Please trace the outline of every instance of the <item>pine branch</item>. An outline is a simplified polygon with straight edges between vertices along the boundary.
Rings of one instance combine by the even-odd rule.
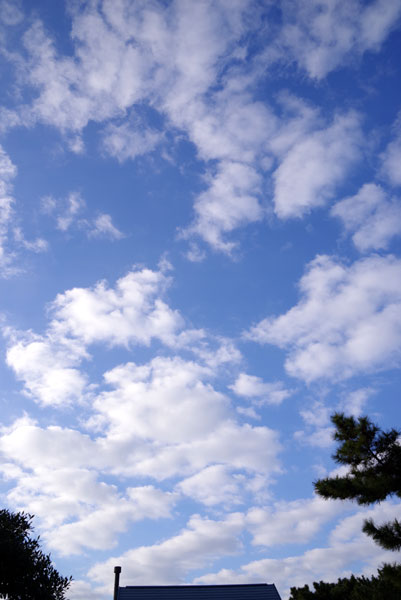
[[[389,550],[396,551],[401,550],[401,523],[396,519],[392,522],[388,522],[380,526],[375,525],[372,519],[369,519],[364,521],[363,532],[372,537],[376,543],[377,543],[382,547]]]

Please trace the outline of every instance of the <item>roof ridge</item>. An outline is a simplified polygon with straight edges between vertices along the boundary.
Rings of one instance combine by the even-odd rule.
[[[164,584],[156,585],[144,585],[146,584],[139,585],[135,585],[121,586],[119,587],[134,588],[173,588],[177,587],[181,588],[183,587],[192,588],[197,587],[201,588],[212,587],[239,587],[262,586],[271,586],[275,584],[263,583],[254,583],[232,584],[172,584],[162,585]]]

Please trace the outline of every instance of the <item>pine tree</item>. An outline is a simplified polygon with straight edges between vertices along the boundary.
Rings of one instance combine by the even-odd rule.
[[[322,581],[313,583],[313,590],[307,585],[300,588],[292,587],[289,600],[400,600],[401,596],[401,565],[384,565],[378,572],[377,576],[372,576],[370,579],[363,576],[357,577],[353,575],[349,578],[341,578],[335,583],[326,583]]]
[[[366,417],[355,418],[351,416],[347,417],[340,413],[332,415],[332,421],[336,428],[334,438],[340,445],[333,457],[337,463],[349,466],[347,475],[321,479],[315,482],[315,489],[318,494],[327,499],[350,499],[355,500],[360,504],[370,504],[382,501],[389,496],[395,495],[401,498],[401,446],[398,440],[400,432],[394,429],[387,431],[382,431]],[[391,550],[401,550],[401,522],[396,519],[378,526],[370,519],[364,521],[363,531],[370,536],[383,548]]]
[[[32,523],[33,516],[23,512],[15,514],[3,508],[0,512],[0,597],[12,600],[64,600],[66,591],[71,582],[71,578],[62,577],[53,566],[49,555],[45,555],[40,549],[39,538],[30,537],[33,528]]]

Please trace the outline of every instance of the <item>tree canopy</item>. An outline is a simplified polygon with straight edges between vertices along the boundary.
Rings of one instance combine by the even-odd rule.
[[[351,416],[347,417],[341,413],[337,413],[332,416],[332,421],[336,428],[334,439],[340,443],[333,457],[336,462],[349,467],[348,473],[343,476],[329,477],[315,482],[315,490],[321,496],[328,499],[350,499],[355,500],[360,504],[370,504],[382,501],[388,497],[395,495],[401,498],[401,446],[398,440],[400,432],[394,429],[383,431],[366,417],[355,418]],[[363,526],[363,531],[374,539],[383,548],[396,551],[401,549],[401,522],[396,519],[378,526],[370,519],[366,519]]]
[[[378,571],[378,575],[367,578],[363,576],[338,579],[337,583],[314,582],[312,591],[307,584],[300,588],[292,587],[289,600],[399,600],[401,597],[401,565],[385,565]]]
[[[321,496],[327,499],[347,499],[356,500],[362,506],[382,501],[388,497],[395,495],[401,498],[401,446],[398,440],[400,432],[394,429],[383,431],[366,417],[355,418],[345,416],[341,413],[336,413],[331,418],[335,428],[334,439],[340,443],[333,457],[337,463],[348,466],[346,475],[321,479],[315,482],[315,490]],[[378,570],[378,574],[369,578],[363,576],[338,579],[337,583],[314,582],[311,590],[308,585],[298,588],[292,587],[290,600],[383,600],[399,600],[401,596],[401,565],[393,565],[385,564]],[[397,520],[377,526],[371,519],[366,519],[363,526],[363,531],[372,537],[383,548],[393,550],[401,550],[401,523]]]
[[[13,513],[3,508],[0,512],[0,597],[6,597],[10,600],[64,600],[66,591],[72,578],[62,577],[53,566],[49,555],[45,555],[40,548],[39,538],[31,538],[33,528],[32,523],[33,515],[22,512]]]

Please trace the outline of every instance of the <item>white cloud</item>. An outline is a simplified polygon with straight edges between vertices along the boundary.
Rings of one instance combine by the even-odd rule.
[[[18,421],[1,436],[0,447],[4,457],[6,477],[17,480],[7,496],[11,505],[28,510],[41,517],[44,537],[50,546],[61,553],[75,553],[84,547],[100,549],[111,546],[120,532],[136,519],[166,517],[176,494],[159,497],[156,489],[140,504],[131,488],[117,492],[113,485],[103,483],[106,476],[161,480],[175,479],[172,488],[208,506],[238,504],[247,495],[262,497],[273,476],[281,470],[278,455],[281,448],[277,433],[269,428],[238,423],[230,399],[211,385],[219,370],[229,363],[233,365],[241,358],[231,340],[214,337],[201,330],[185,330],[183,318],[162,301],[161,296],[169,282],[166,271],[170,266],[164,261],[159,272],[146,269],[133,270],[110,288],[103,281],[92,288],[76,288],[59,295],[49,308],[51,323],[43,335],[6,330],[10,341],[6,361],[24,383],[26,392],[41,404],[57,406],[84,400],[85,425],[93,437],[72,429],[52,426],[46,429],[27,421]],[[143,364],[128,363],[119,365],[104,374],[103,392],[94,384],[90,385],[80,366],[92,344],[120,345],[148,344],[155,338],[176,350],[191,350],[196,360],[159,356]],[[210,494],[204,494],[208,482]]]
[[[1,185],[2,193],[5,188],[6,184],[15,177],[17,173],[17,169],[15,165],[14,165],[9,157],[2,147],[0,147],[0,173]]]
[[[394,140],[389,143],[382,156],[382,172],[393,186],[401,186],[401,180],[400,166],[401,162],[401,133],[398,133]]]
[[[101,591],[93,589],[90,583],[80,580],[74,579],[71,584],[67,592],[66,597],[69,600],[99,600],[104,598],[106,600],[111,594],[104,593],[103,595]]]
[[[84,218],[84,212],[86,208],[86,204],[80,192],[74,191],[69,193],[67,197],[63,199],[57,199],[51,196],[46,196],[41,199],[41,209],[43,213],[53,217],[56,221],[56,228],[63,232],[66,232],[73,228],[84,230],[89,238],[94,238],[105,237],[114,240],[122,239],[125,235],[113,224],[111,215],[104,213],[100,213],[96,218]]]
[[[53,319],[51,326],[53,334],[60,336],[68,335],[78,339],[86,345],[94,343],[105,342],[110,345],[119,345],[126,346],[132,343],[149,345],[152,339],[157,338],[168,344],[173,344],[176,333],[183,327],[183,320],[178,311],[171,309],[160,297],[170,281],[162,271],[154,271],[145,268],[132,271],[117,281],[115,287],[111,288],[103,281],[92,288],[74,288],[58,295],[52,305]]]
[[[41,199],[40,204],[42,212],[46,214],[52,214],[55,210],[58,204],[58,202],[54,197],[50,196],[46,196],[42,198]]]
[[[340,401],[339,409],[347,414],[358,417],[364,414],[364,409],[367,401],[375,392],[375,390],[371,388],[362,388],[346,394],[341,402]]]
[[[46,251],[48,249],[48,245],[47,241],[42,238],[38,238],[33,241],[26,240],[22,230],[20,227],[15,227],[13,231],[15,241],[21,245],[28,250],[38,253]]]
[[[321,529],[324,525],[339,515],[350,509],[350,505],[345,505],[340,501],[328,501],[316,496],[311,499],[301,499],[288,502],[277,502],[272,507],[254,508],[247,512],[246,521],[247,527],[253,536],[253,545],[272,546],[284,544],[304,544],[311,540]]]
[[[66,207],[64,212],[57,217],[57,228],[63,231],[68,230],[76,219],[78,214],[80,213],[85,205],[85,203],[79,192],[71,192],[66,200]]]
[[[177,535],[152,546],[143,546],[129,551],[120,556],[111,558],[105,562],[97,564],[89,570],[89,577],[97,583],[110,587],[110,574],[113,570],[114,565],[118,564],[122,566],[124,577],[131,585],[140,584],[149,584],[149,580],[154,584],[175,584],[184,582],[187,574],[206,565],[218,557],[238,554],[242,546],[239,536],[243,529],[244,519],[242,513],[231,513],[223,521],[217,521],[195,515],[191,517],[186,527]]]
[[[215,390],[207,381],[214,375],[212,371],[196,363],[176,358],[157,357],[148,364],[139,366],[131,363],[117,367],[105,375],[107,381],[115,389],[100,394],[93,404],[99,415],[95,421],[98,426],[103,423],[108,437],[113,443],[125,448],[125,462],[114,466],[114,470],[119,473],[151,476],[157,479],[164,479],[180,475],[192,475],[210,465],[220,464],[252,474],[260,472],[268,476],[280,469],[277,457],[280,446],[276,433],[266,427],[252,427],[248,425],[238,425],[233,419],[233,413],[228,398]]]
[[[328,427],[317,427],[316,429],[307,431],[301,430],[294,432],[294,438],[298,441],[306,445],[319,448],[327,448],[333,445],[333,433],[334,431],[332,427],[326,426]]]
[[[290,55],[312,78],[321,79],[331,71],[345,64],[349,64],[367,51],[378,51],[390,32],[397,24],[401,11],[401,6],[398,0],[377,0],[368,4],[355,0],[344,2],[340,0],[312,0],[307,3],[297,0],[293,2],[284,2],[284,26],[279,39],[283,46],[282,50],[284,57]]]
[[[61,555],[79,554],[85,548],[108,550],[116,545],[118,534],[127,530],[130,523],[147,519],[171,518],[171,508],[176,499],[172,493],[166,493],[151,486],[146,486],[127,489],[125,497],[116,493],[106,500],[99,494],[107,485],[101,482],[98,486],[98,493],[90,502],[84,500],[80,496],[80,504],[87,503],[76,521],[64,524],[46,533],[47,544]],[[63,480],[63,492],[68,488],[68,482]]]
[[[210,187],[199,195],[194,206],[196,216],[193,224],[182,233],[183,238],[196,233],[217,250],[230,253],[235,246],[234,242],[224,240],[223,235],[244,224],[261,220],[263,218],[264,212],[258,200],[261,189],[261,178],[257,171],[252,167],[243,163],[227,161],[221,161],[216,174],[210,180]]]
[[[399,518],[400,507],[400,503],[387,500],[371,507],[360,510],[354,514],[344,518],[330,533],[330,539],[331,543],[340,543],[346,541],[362,539],[361,538],[365,534],[361,534],[363,523],[365,519],[373,519],[375,523],[379,524]]]
[[[194,475],[183,480],[178,484],[177,489],[186,495],[208,506],[212,506],[220,504],[227,506],[233,504],[239,504],[242,500],[242,487],[245,487],[245,478],[243,475],[230,473],[226,465],[211,465]]]
[[[0,19],[5,25],[10,26],[14,26],[19,24],[23,20],[24,16],[23,12],[21,9],[21,4],[19,0],[2,0],[0,3]]]
[[[94,386],[87,386],[87,376],[79,370],[83,360],[90,358],[89,349],[91,345],[104,344],[108,347],[121,346],[127,349],[135,344],[148,346],[156,340],[173,350],[189,350],[204,366],[191,363],[195,371],[210,374],[229,362],[233,365],[241,361],[241,354],[231,340],[211,335],[203,330],[185,329],[185,322],[179,311],[173,309],[164,301],[163,296],[170,283],[170,278],[167,274],[169,266],[164,263],[157,272],[146,268],[134,269],[117,281],[114,287],[109,287],[105,281],[98,282],[95,286],[86,288],[74,288],[58,295],[48,308],[52,320],[44,334],[40,335],[29,332],[17,332],[8,327],[4,331],[9,340],[7,355],[7,363],[24,383],[26,392],[43,404],[56,406],[87,398]],[[113,383],[113,376],[110,372],[106,378]],[[120,366],[121,373],[129,368]]]
[[[178,498],[175,493],[162,491],[149,485],[123,488],[120,481],[119,489],[103,480],[111,474],[132,476],[136,473],[163,478],[167,475],[178,475],[205,467],[202,475],[186,478],[176,489],[209,506],[220,504],[227,505],[240,502],[244,490],[248,493],[259,494],[266,485],[266,477],[248,477],[243,473],[236,473],[230,478],[229,472],[244,466],[252,468],[252,454],[260,452],[260,462],[266,461],[266,465],[257,465],[263,471],[275,469],[271,463],[277,448],[265,450],[268,438],[252,441],[252,431],[249,427],[247,439],[241,440],[241,428],[234,428],[232,438],[224,437],[224,427],[218,426],[215,433],[213,426],[203,436],[204,440],[183,442],[176,470],[167,474],[141,468],[141,462],[153,455],[153,464],[160,460],[160,467],[167,466],[162,442],[139,439],[135,433],[128,440],[126,433],[119,437],[115,429],[106,438],[102,436],[94,440],[76,430],[53,426],[43,429],[26,419],[21,419],[2,432],[0,439],[0,450],[3,458],[2,469],[9,482],[16,480],[7,493],[8,504],[19,510],[26,510],[35,514],[40,521],[40,529],[49,547],[67,555],[81,552],[83,548],[106,549],[114,545],[119,534],[127,530],[129,524],[148,518],[155,519],[170,517],[171,508]],[[191,453],[193,466],[190,471],[185,463],[185,452]],[[214,460],[224,460],[227,466],[213,466]],[[205,491],[208,487],[211,498],[206,498]],[[239,445],[237,453],[233,442]],[[171,443],[163,444],[167,450]],[[224,439],[219,443],[220,434]],[[180,430],[180,422],[175,430]],[[258,438],[255,430],[253,437]]]
[[[93,224],[89,230],[88,235],[91,237],[98,237],[105,236],[117,240],[123,238],[124,234],[115,227],[109,214],[101,214],[94,220]]]
[[[355,114],[350,114],[336,117],[332,125],[325,129],[309,132],[295,142],[284,156],[279,166],[274,173],[274,198],[275,212],[279,218],[301,217],[312,209],[323,205],[334,196],[336,188],[343,180],[353,163],[360,158],[361,133],[359,123],[359,117]]]
[[[78,135],[71,135],[67,137],[67,145],[68,147],[73,153],[78,154],[83,154],[85,150],[85,147],[83,139],[81,135],[77,134]]]
[[[163,135],[159,132],[153,130],[141,128],[139,122],[136,127],[128,123],[124,123],[120,125],[109,125],[104,132],[103,141],[103,146],[106,152],[117,159],[120,163],[130,159],[135,159],[137,156],[145,154],[155,149],[158,144],[162,141]]]
[[[100,468],[106,462],[104,449],[101,443],[94,442],[88,437],[75,430],[53,426],[43,430],[30,420],[25,418],[16,421],[11,427],[3,430],[0,440],[0,450],[4,458],[14,461],[14,470],[6,465],[5,473],[9,479],[16,479],[16,485],[7,493],[8,502],[17,508],[32,512],[38,518],[48,546],[65,555],[79,553],[83,548],[106,549],[115,545],[118,534],[127,530],[129,523],[146,519],[169,518],[171,508],[177,500],[177,494],[160,490],[151,485],[119,488],[103,481],[104,473]]]
[[[50,426],[46,428],[41,428],[32,420],[25,416],[17,420],[9,427],[2,430],[1,445],[1,451],[18,465],[21,465],[29,471],[35,468],[58,471],[67,465],[72,468],[99,468],[104,460],[101,454],[100,444],[96,444],[89,436],[75,429],[57,426]],[[21,475],[21,471],[17,469],[17,476]]]
[[[219,336],[214,337],[202,330],[188,330],[181,333],[177,339],[176,347],[186,347],[191,348],[192,352],[209,367],[216,369],[223,365],[232,364],[239,364],[242,359],[241,353],[232,340]]]
[[[374,256],[360,260],[348,266],[329,256],[319,256],[310,263],[299,285],[301,296],[299,303],[283,315],[264,319],[246,334],[246,338],[263,343],[270,343],[289,350],[286,365],[287,372],[308,382],[320,378],[346,378],[356,373],[391,367],[398,363],[401,346],[401,323],[400,319],[401,291],[401,262],[392,256]]]
[[[31,117],[51,124],[63,131],[80,132],[90,120],[104,122],[117,117],[120,121],[107,124],[103,131],[103,143],[106,151],[121,161],[152,151],[161,140],[161,133],[141,123],[134,110],[128,120],[121,120],[136,103],[149,103],[166,118],[169,127],[183,130],[196,147],[200,159],[217,161],[214,171],[207,167],[208,188],[195,199],[193,222],[181,232],[184,237],[199,236],[215,250],[231,253],[236,244],[224,236],[237,228],[264,219],[264,210],[260,202],[262,179],[259,168],[272,160],[267,148],[282,145],[284,132],[277,132],[278,120],[267,106],[251,98],[249,88],[259,76],[257,65],[245,76],[243,57],[235,53],[236,65],[232,64],[234,45],[244,31],[247,12],[253,9],[251,2],[236,3],[228,8],[225,3],[202,2],[190,7],[179,1],[166,8],[157,5],[132,7],[123,2],[113,7],[105,0],[100,7],[89,6],[79,12],[72,9],[72,41],[75,47],[75,57],[60,57],[38,22],[25,34],[25,43],[30,55],[26,70],[26,81],[38,89],[38,95],[32,107],[24,109]],[[291,52],[312,77],[321,77],[350,56],[379,48],[396,22],[400,9],[396,1],[378,1],[364,8],[356,0],[349,3],[313,2],[306,7],[300,3],[283,4],[284,26],[275,43],[276,59]],[[280,158],[280,164],[274,174],[274,200],[276,214],[281,218],[301,216],[331,199],[351,165],[360,157],[360,133],[358,117],[354,114],[339,116],[327,129],[317,129],[313,110],[305,109],[304,135],[296,139],[297,127],[287,128],[286,138],[293,136],[293,143]],[[70,226],[71,216],[59,217],[59,227],[65,229]],[[203,254],[192,247],[189,252],[190,260],[200,260]],[[222,85],[215,91],[209,87],[219,80]],[[82,139],[75,149],[82,152]],[[228,67],[221,76],[224,64]]]
[[[156,357],[147,365],[137,365],[129,363],[117,367],[105,374],[105,381],[115,389],[102,393],[95,401],[95,408],[105,416],[105,422],[114,435],[124,438],[134,436],[167,444],[189,443],[201,439],[216,427],[216,423],[227,418],[229,406],[228,399],[202,382],[202,378],[210,374],[207,369],[193,362],[184,361],[178,358],[168,358]]]
[[[190,138],[196,146],[199,156],[206,161],[211,159],[244,163],[250,165],[263,155],[266,142],[277,126],[277,119],[267,105],[252,100],[245,90],[237,89],[230,89],[234,82],[228,77],[225,90],[215,95],[212,102],[191,97],[191,104],[187,107],[183,107],[180,113],[174,115],[175,123],[187,130]]]
[[[355,245],[361,252],[380,249],[386,249],[393,236],[401,235],[401,203],[395,199],[389,200],[382,188],[375,184],[365,184],[356,195],[343,199],[332,207],[331,214],[341,219],[347,231],[353,233],[352,238]]]
[[[130,523],[147,518],[167,518],[178,497],[174,489],[208,506],[227,506],[242,502],[246,493],[255,499],[264,497],[266,488],[280,468],[278,453],[281,449],[277,433],[265,427],[253,427],[236,423],[230,401],[206,382],[214,375],[209,368],[180,359],[158,357],[146,365],[123,364],[106,374],[106,381],[113,389],[99,394],[87,409],[87,427],[95,432],[93,438],[77,430],[55,426],[43,428],[25,417],[4,430],[0,438],[4,475],[15,483],[10,486],[7,498],[10,505],[30,511],[40,518],[42,533],[49,546],[62,554],[76,553],[84,548],[103,549],[111,546]],[[118,488],[104,480],[109,476],[166,480],[175,478],[172,492],[162,492],[152,486]]]
[[[9,367],[13,369],[18,379],[24,381],[24,388],[28,395],[32,396],[44,405],[56,405],[63,406],[73,401],[83,399],[87,382],[85,377],[76,367],[86,355],[85,350],[71,340],[54,341],[48,338],[29,334],[20,336],[10,331],[8,333],[11,337],[11,344],[7,350],[6,361]]]
[[[373,542],[358,541],[329,547],[319,547],[306,551],[302,554],[290,556],[283,558],[266,558],[257,560],[244,565],[237,571],[224,569],[217,573],[197,577],[193,583],[211,584],[238,583],[251,583],[257,581],[265,581],[275,584],[283,600],[288,599],[291,586],[302,587],[306,584],[312,585],[313,581],[321,581],[334,582],[340,577],[350,577],[352,565],[356,564],[352,571],[354,575],[360,574],[362,570],[359,565],[354,563],[359,559],[363,564],[363,574],[371,576],[384,561],[391,562],[394,557],[388,552],[378,552]]]
[[[310,408],[304,409],[299,412],[306,426],[306,430],[299,430],[294,433],[294,438],[304,444],[322,448],[330,447],[333,443],[333,437],[334,429],[330,424],[330,415],[331,409],[319,401],[315,401]]]
[[[186,237],[198,236],[216,250],[230,254],[236,244],[224,237],[235,229],[263,219],[261,169],[272,161],[269,149],[277,135],[278,120],[266,104],[253,100],[250,91],[265,71],[262,58],[249,63],[245,45],[238,51],[238,43],[245,31],[257,31],[260,17],[252,2],[201,2],[197,3],[173,2],[167,8],[158,4],[134,5],[123,1],[114,5],[109,0],[70,10],[72,22],[71,37],[73,56],[60,56],[39,20],[23,36],[28,58],[21,59],[21,82],[34,87],[38,92],[31,106],[21,106],[19,120],[28,123],[36,120],[55,126],[66,135],[67,144],[75,152],[83,152],[82,131],[90,121],[106,123],[102,133],[104,149],[120,161],[131,159],[153,150],[162,138],[160,132],[139,121],[137,105],[149,105],[160,113],[172,132],[183,131],[195,145],[200,160],[215,161],[214,170],[207,164],[208,188],[195,199],[193,221],[182,233]],[[267,43],[266,57],[269,63],[292,56],[313,77],[320,78],[345,61],[368,50],[378,50],[397,21],[401,8],[397,0],[378,0],[365,7],[357,1],[314,2],[306,6],[299,1],[282,3],[284,28]],[[359,123],[355,115],[341,116],[327,129],[310,129],[288,149],[274,175],[276,214],[281,218],[300,216],[332,198],[336,187],[360,154]],[[59,218],[59,227],[65,231],[71,224],[72,214]],[[188,254],[189,260],[200,260],[203,254],[192,245]]]
[[[301,410],[301,415],[305,423],[310,426],[315,427],[323,427],[329,423],[330,409],[327,405],[326,407],[322,402],[315,401],[311,407],[306,409]]]
[[[8,252],[7,245],[10,226],[14,212],[14,200],[11,195],[12,187],[11,183],[17,173],[17,169],[3,148],[0,145],[0,269],[5,276],[12,271],[11,262],[12,258],[12,254]]]
[[[90,344],[102,342],[110,345],[149,344],[155,338],[172,345],[176,343],[184,323],[178,312],[171,309],[160,297],[169,281],[165,273],[144,269],[134,271],[117,281],[115,288],[108,288],[105,282],[100,282],[93,288],[75,288],[58,295],[51,306],[53,319],[45,335],[38,335],[31,332],[19,333],[9,329],[4,330],[9,339],[6,362],[14,371],[17,377],[24,382],[25,391],[44,405],[63,406],[67,403],[83,400],[88,392],[86,376],[78,370],[82,360],[89,357],[86,348]],[[190,344],[196,336],[188,334],[187,339],[183,338],[182,343]]]
[[[44,252],[47,248],[47,243],[43,238],[38,238],[32,241],[26,239],[22,228],[16,225],[17,215],[16,202],[12,194],[13,190],[12,183],[17,174],[17,169],[4,149],[0,145],[0,274],[6,277],[22,271],[16,261],[18,247],[35,253]],[[16,243],[12,247],[12,241]]]
[[[399,504],[395,506],[387,501],[369,511],[359,510],[353,515],[342,519],[328,538],[328,545],[309,549],[301,554],[279,558],[264,558],[245,564],[237,570],[223,569],[216,573],[205,574],[194,579],[194,583],[212,584],[237,583],[248,583],[256,581],[265,581],[275,584],[283,600],[288,598],[291,585],[301,587],[314,581],[335,581],[340,577],[348,577],[352,574],[371,576],[383,562],[394,562],[394,552],[381,550],[376,544],[361,531],[362,520],[368,516],[375,518],[380,515],[386,518],[393,518],[399,509]],[[295,534],[295,541],[302,541],[302,525],[296,522],[298,516],[305,519],[305,538],[313,531],[318,531],[327,520],[341,514],[341,510],[319,504],[325,500],[298,501],[288,504],[289,514],[279,509],[275,515],[283,524],[287,523],[291,532]],[[271,523],[273,539],[280,543],[273,523]],[[256,514],[256,524],[262,515]],[[312,522],[308,524],[309,514]]]
[[[282,382],[264,382],[260,377],[249,375],[245,373],[240,373],[234,384],[230,387],[237,395],[255,399],[256,398],[260,400],[257,403],[258,405],[265,404],[279,405],[285,399],[291,396],[291,391],[287,390]]]
[[[9,272],[9,266],[12,256],[11,254],[7,252],[7,245],[9,229],[13,213],[13,209],[14,199],[3,195],[0,198],[0,266],[3,273],[6,274]],[[0,191],[1,189],[1,181],[0,183]]]
[[[38,89],[38,95],[31,108],[27,109],[35,118],[65,130],[81,130],[91,119],[100,122],[121,115],[134,104],[149,99],[156,100],[170,116],[179,114],[183,108],[212,84],[216,75],[218,59],[225,53],[230,42],[241,33],[241,13],[247,8],[245,3],[235,3],[228,8],[224,3],[204,2],[189,6],[185,3],[173,3],[169,10],[156,4],[144,6],[121,2],[117,5],[106,0],[99,7],[89,6],[76,11],[71,6],[72,28],[71,38],[75,48],[75,57],[58,57],[53,42],[46,35],[39,21],[26,34],[24,40],[30,56],[26,71],[26,81]]]
[[[176,2],[166,9],[156,5],[131,7],[124,3],[111,7],[109,2],[103,1],[101,10],[92,6],[80,11],[72,11],[72,41],[75,47],[75,57],[60,57],[38,21],[23,37],[30,57],[26,65],[26,82],[37,88],[38,94],[32,106],[21,108],[22,112],[32,118],[56,126],[63,132],[80,132],[90,120],[102,122],[115,117],[121,118],[135,103],[148,102],[168,118],[170,127],[184,130],[197,148],[200,158],[218,160],[217,176],[210,176],[210,189],[196,200],[194,224],[187,229],[189,233],[199,235],[216,249],[229,252],[233,245],[222,240],[222,234],[242,225],[261,219],[263,213],[257,198],[261,181],[257,172],[250,164],[255,158],[262,157],[265,141],[276,120],[262,103],[253,101],[245,91],[246,81],[239,87],[237,73],[226,74],[225,91],[213,93],[211,99],[204,96],[219,75],[221,61],[230,62],[234,42],[244,32],[243,19],[248,7],[248,2],[236,2],[228,7],[225,2],[214,3],[206,1],[189,7],[186,3]],[[160,132],[141,125],[134,112],[129,122],[111,123],[104,130],[103,144],[106,151],[121,161],[149,152],[162,140]],[[70,223],[68,216],[58,224],[66,230]],[[73,144],[74,151],[82,151],[82,144]]]
[[[41,199],[41,209],[43,213],[55,216],[57,229],[64,232],[68,230],[79,221],[79,216],[83,211],[85,207],[85,202],[79,191],[74,191],[69,193],[65,199],[57,199],[51,196],[46,196]]]

